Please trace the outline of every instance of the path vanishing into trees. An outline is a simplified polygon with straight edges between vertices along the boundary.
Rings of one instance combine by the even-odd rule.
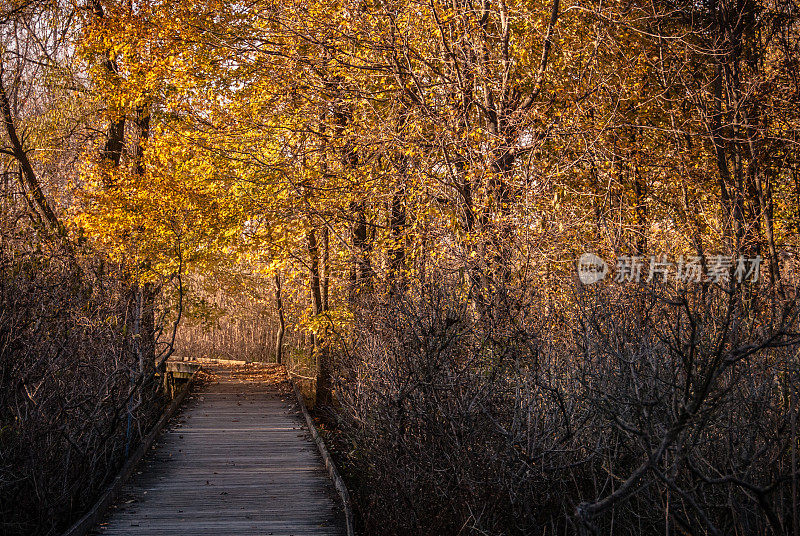
[[[121,498],[95,533],[105,535],[191,536],[214,535],[341,535],[345,533],[340,504],[283,370],[279,365],[204,365],[209,377],[193,393],[171,427],[164,432],[122,493]]]

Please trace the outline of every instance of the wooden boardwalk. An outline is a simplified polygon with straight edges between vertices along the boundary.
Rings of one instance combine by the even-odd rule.
[[[197,389],[176,421],[162,436],[122,494],[121,499],[94,533],[105,535],[189,536],[262,535],[286,536],[325,535],[344,535],[344,524],[338,499],[281,368],[269,365],[216,366],[210,370],[212,378]]]

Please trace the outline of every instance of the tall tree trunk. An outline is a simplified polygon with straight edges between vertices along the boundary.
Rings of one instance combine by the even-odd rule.
[[[143,361],[140,369],[144,372],[149,372],[154,369],[156,356],[155,309],[156,289],[153,283],[148,282],[137,286],[142,310],[139,335]],[[150,116],[148,107],[142,106],[136,110],[135,123],[138,135],[133,153],[134,159],[134,173],[141,178],[145,172],[143,159],[144,147],[150,135]],[[142,272],[146,272],[149,267],[146,263],[139,267]],[[165,365],[161,364],[160,372],[164,373]]]
[[[709,129],[712,142],[714,146],[718,175],[718,181],[723,212],[727,218],[724,227],[724,235],[732,241],[738,242],[737,237],[739,233],[738,222],[735,218],[734,200],[730,191],[732,175],[728,161],[727,142],[723,133],[722,117],[723,113],[722,107],[724,76],[722,63],[717,63],[716,70],[713,82],[713,91],[714,91]]]
[[[109,168],[114,169],[119,168],[124,147],[126,115],[120,111],[109,110],[110,114],[105,143],[101,153],[102,160]],[[117,80],[119,76],[119,67],[111,51],[107,49],[105,53],[106,58],[103,64],[105,72],[113,79]],[[105,15],[102,5],[99,0],[92,0],[91,5],[95,20],[99,23],[104,19]],[[104,172],[103,177],[104,185],[108,188],[115,187],[115,181],[110,174]]]
[[[633,151],[632,173],[633,177],[633,186],[635,203],[636,225],[636,255],[646,255],[648,246],[647,242],[648,220],[648,207],[647,203],[648,187],[646,179],[641,172],[640,165],[640,152],[638,148],[639,122],[637,118],[636,124],[632,129],[631,144]]]
[[[124,146],[125,116],[119,118],[110,120],[106,136],[106,140],[101,154],[104,161],[112,168],[117,168],[120,164]],[[110,177],[104,177],[105,187],[112,187],[114,184]]]
[[[405,201],[405,194],[403,186],[394,191],[391,202],[389,223],[390,237],[392,242],[388,252],[389,276],[389,292],[392,297],[402,296],[406,290],[405,257],[404,234],[407,221],[407,215]]]
[[[278,314],[278,328],[276,338],[275,359],[278,364],[282,364],[282,352],[285,329],[285,319],[282,296],[282,288],[280,274],[276,271],[274,275],[275,288],[276,306]]]
[[[329,350],[324,335],[317,332],[313,336],[314,353],[317,359],[316,403],[320,405],[330,405],[332,401],[332,367]],[[307,233],[307,246],[310,259],[309,270],[313,312],[316,317],[325,311],[322,296],[320,269],[320,257],[318,240],[316,234],[316,230],[312,228]]]
[[[322,303],[322,309],[326,311],[329,310],[329,298],[330,276],[330,249],[329,230],[327,226],[322,228],[322,240],[323,254],[321,291]]]
[[[354,254],[353,265],[351,269],[351,299],[364,293],[369,293],[372,288],[372,282],[373,272],[370,259],[371,249],[371,237],[366,215],[365,207],[363,202],[351,204],[354,219],[351,231],[351,237]]]
[[[141,177],[145,172],[143,159],[144,155],[144,147],[150,136],[150,123],[151,119],[149,107],[143,106],[136,109],[136,124],[138,132],[138,140],[135,149],[134,157],[135,161],[135,173]]]

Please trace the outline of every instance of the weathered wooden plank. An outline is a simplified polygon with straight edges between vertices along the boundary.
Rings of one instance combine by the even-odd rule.
[[[169,420],[176,413],[191,389],[192,377],[188,381],[167,408],[162,416],[143,440],[141,444],[125,463],[116,477],[103,493],[90,510],[64,532],[61,536],[82,536],[88,533],[91,529],[105,514],[107,509],[117,497],[137,466]]]
[[[322,461],[288,385],[282,382],[259,380],[256,365],[221,367],[212,369],[218,378],[191,397],[180,417],[162,437],[140,467],[139,472],[123,490],[121,501],[96,531],[103,535],[250,535],[307,535],[342,536],[344,532],[342,512]]]
[[[345,531],[347,536],[354,536],[355,529],[350,496],[345,484],[336,467],[332,458],[317,431],[309,413],[299,389],[296,383],[292,381],[292,385],[296,398],[306,422],[309,430],[321,456],[328,472],[341,499],[343,507],[343,513],[345,524]]]

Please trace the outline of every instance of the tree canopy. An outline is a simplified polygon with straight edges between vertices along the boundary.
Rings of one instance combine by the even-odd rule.
[[[532,340],[570,340],[570,355],[596,356],[601,351],[581,337],[607,326],[586,300],[604,300],[610,287],[626,288],[626,263],[642,263],[642,282],[653,282],[652,263],[661,263],[657,301],[628,296],[614,306],[637,316],[642,331],[657,308],[676,331],[658,342],[678,353],[701,338],[693,314],[725,310],[749,318],[734,326],[702,318],[726,337],[743,326],[765,335],[758,348],[794,341],[794,262],[800,229],[800,102],[798,4],[776,0],[340,0],[36,1],[0,3],[0,111],[4,127],[0,163],[25,209],[24,230],[65,241],[75,265],[77,248],[92,247],[117,265],[147,300],[164,299],[159,313],[178,324],[185,306],[199,317],[219,289],[238,289],[280,321],[279,342],[290,325],[297,348],[307,347],[319,402],[324,406],[349,397],[341,361],[358,353],[354,345],[371,314],[410,314],[423,324],[437,315],[417,307],[446,287],[463,315],[503,340],[471,347],[474,369],[492,378],[534,370],[545,353],[518,360],[514,373],[503,357],[537,318],[550,318]],[[699,365],[692,350],[683,365],[687,378],[682,410],[700,412],[713,383],[730,373],[725,359]],[[619,274],[592,288],[578,283],[574,262],[586,251],[599,255]],[[640,476],[636,469],[617,479],[623,486],[579,506],[585,524],[624,497]],[[659,460],[694,416],[678,412],[681,426],[661,428],[662,450],[642,439],[651,460]],[[762,260],[760,288],[736,277],[739,258]],[[639,331],[605,339],[606,350],[619,358]],[[665,474],[659,481],[691,503],[691,494]],[[712,535],[720,515],[694,508]],[[687,261],[703,272],[693,287],[685,276]],[[615,421],[622,434],[646,436],[634,426]],[[744,487],[762,507],[766,493]]]

